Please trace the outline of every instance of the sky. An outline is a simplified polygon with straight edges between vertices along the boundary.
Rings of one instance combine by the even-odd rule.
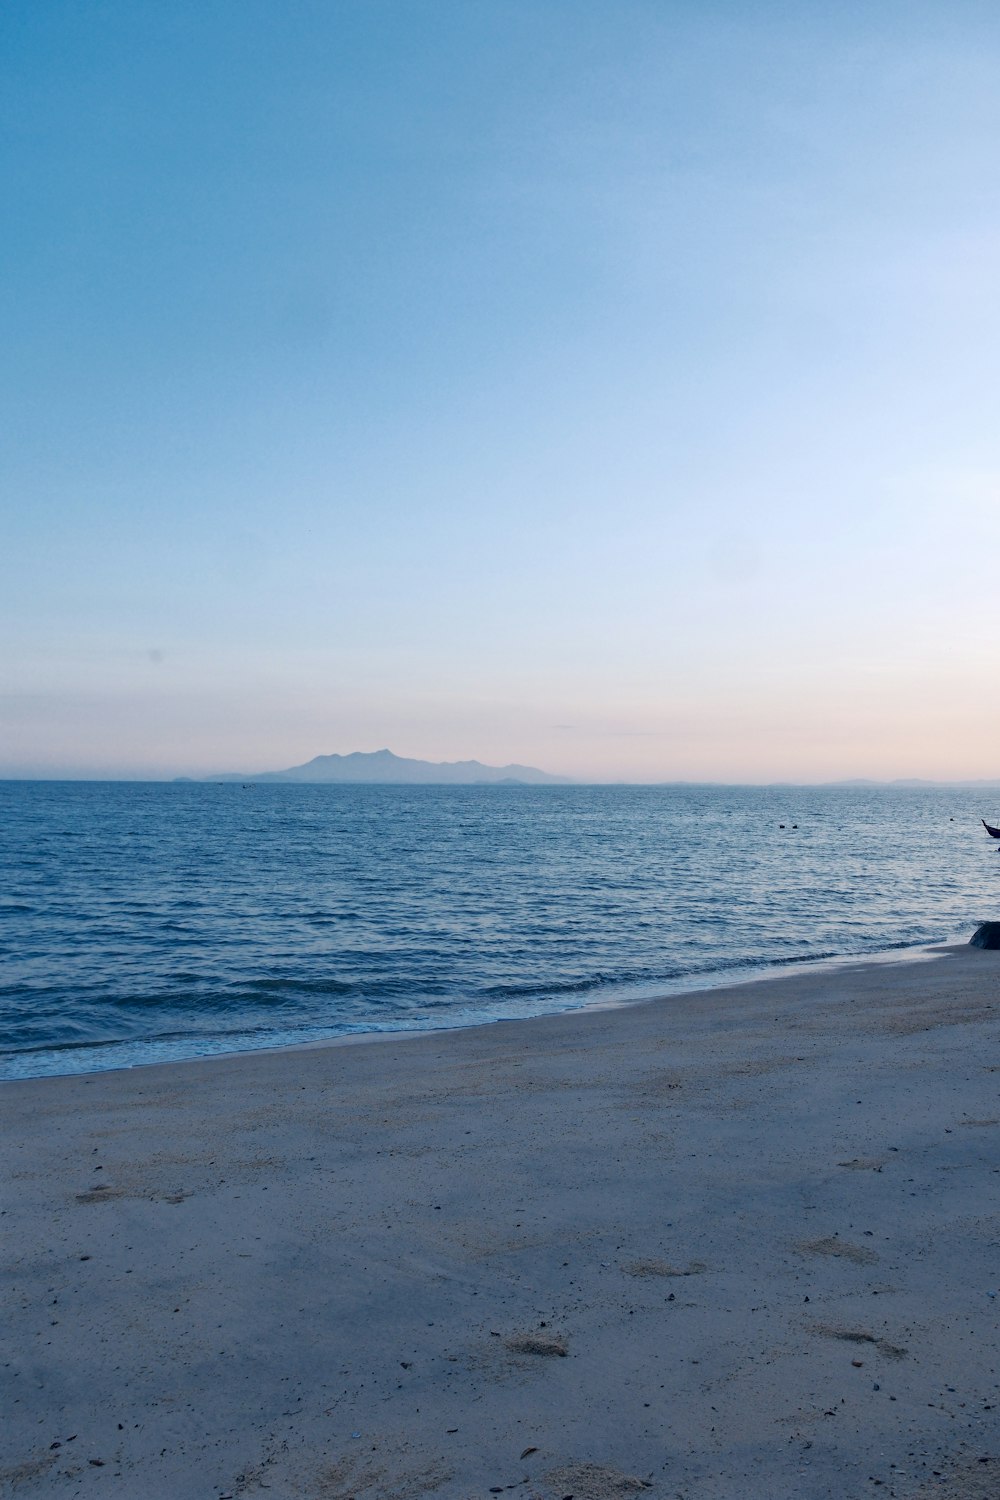
[[[403,756],[530,763],[586,780],[749,780],[1000,776],[1000,88],[1000,10],[990,2],[643,0],[6,0],[0,11],[0,776],[159,776],[284,768],[323,753],[390,748]]]

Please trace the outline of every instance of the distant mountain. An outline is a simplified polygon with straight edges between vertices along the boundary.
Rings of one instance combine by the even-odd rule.
[[[250,776],[232,773],[205,778],[214,782],[301,783],[466,784],[568,784],[569,778],[553,775],[531,767],[513,764],[502,767],[489,766],[474,760],[468,761],[437,763],[397,756],[387,748],[374,752],[320,755],[305,764],[281,771],[265,772]]]

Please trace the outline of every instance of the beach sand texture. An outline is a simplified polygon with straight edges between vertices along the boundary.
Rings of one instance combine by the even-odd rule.
[[[23,1499],[67,1495],[187,1500],[266,1496],[334,1500],[456,1500],[502,1493],[539,1500],[649,1495],[690,1500],[886,1496],[997,1500],[1000,1483],[1000,954],[961,948],[921,962],[848,966],[639,1005],[427,1035],[3,1085],[3,1421],[0,1492]]]

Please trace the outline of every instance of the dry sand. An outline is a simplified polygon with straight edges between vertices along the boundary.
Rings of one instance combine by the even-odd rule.
[[[891,1497],[995,1500],[1000,1494],[1000,1046],[1000,953],[955,948],[930,961],[842,968],[640,1005],[426,1036],[3,1085],[4,1392],[0,1492],[19,1498],[70,1495],[185,1500],[264,1496],[335,1500],[460,1500],[500,1493],[541,1500],[617,1497]]]

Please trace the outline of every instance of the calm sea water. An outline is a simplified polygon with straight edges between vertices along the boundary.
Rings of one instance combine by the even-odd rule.
[[[373,1031],[444,1027],[711,984],[778,965],[967,938],[980,920],[999,915],[1000,859],[977,819],[1000,812],[969,791],[638,787],[334,787],[0,782],[0,1074],[21,1076],[95,1069]]]

